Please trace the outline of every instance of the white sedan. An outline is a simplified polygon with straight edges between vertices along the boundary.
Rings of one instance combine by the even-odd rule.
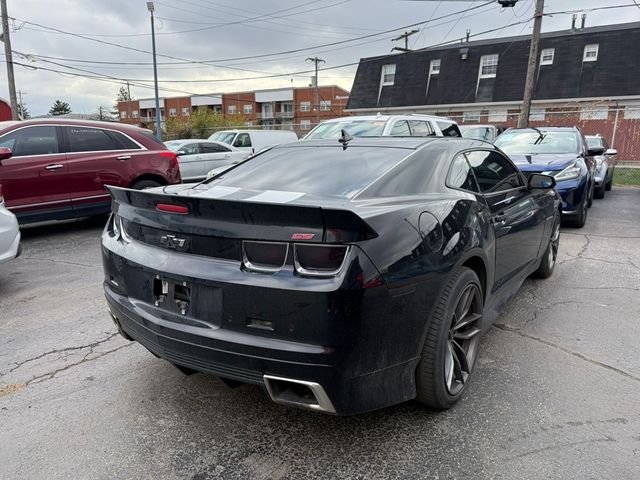
[[[20,252],[20,233],[17,219],[14,214],[5,207],[0,185],[0,263],[3,263],[12,259],[18,256]]]
[[[250,152],[242,151],[232,146],[216,141],[196,139],[187,139],[183,140],[174,140],[165,142],[167,148],[177,154],[182,178],[185,183],[199,181],[205,179],[210,170],[215,169],[240,162],[249,156]]]

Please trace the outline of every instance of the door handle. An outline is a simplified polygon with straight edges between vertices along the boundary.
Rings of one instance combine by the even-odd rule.
[[[120,161],[125,161],[130,159],[131,157],[131,155],[122,155],[115,158]]]
[[[44,168],[47,170],[56,170],[64,167],[64,165],[60,164],[51,164],[47,166]]]
[[[507,218],[506,214],[502,213],[499,213],[493,217],[493,222],[496,223],[505,223],[507,219]]]

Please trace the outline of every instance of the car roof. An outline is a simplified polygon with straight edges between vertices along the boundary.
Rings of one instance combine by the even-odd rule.
[[[458,151],[470,147],[496,148],[493,144],[484,141],[459,137],[406,137],[384,136],[377,136],[375,137],[355,137],[347,143],[347,148],[352,147],[399,148],[414,150],[436,146],[443,146],[449,149]],[[301,140],[294,142],[273,147],[275,149],[289,148],[314,147],[343,147],[342,143],[335,139],[316,139],[312,140]]]
[[[219,142],[213,140],[203,139],[176,139],[174,140],[167,140],[166,143],[172,142],[173,143],[181,143],[198,142],[219,143]]]
[[[237,133],[255,133],[272,132],[283,133],[287,134],[290,132],[295,134],[296,133],[289,130],[281,130],[267,129],[263,130],[249,129],[227,129],[223,130],[220,130],[212,134],[219,133],[226,133],[230,132]]]
[[[532,131],[536,131],[536,129],[542,131],[557,131],[562,132],[560,131],[573,132],[578,132],[578,129],[576,127],[558,126],[543,126],[541,127],[534,127],[512,128],[508,129],[508,131],[525,131],[527,130]]]
[[[414,119],[446,121],[448,122],[455,123],[455,121],[445,117],[423,114],[379,114],[375,115],[363,115],[340,117],[323,121],[322,123],[333,123],[345,121],[378,121],[382,120],[387,121],[397,119],[407,119],[411,118]]]
[[[117,130],[135,130],[142,131],[147,130],[136,126],[117,122],[100,121],[90,120],[81,120],[64,118],[48,117],[42,117],[44,118],[31,119],[19,121],[0,122],[0,128],[10,127],[16,125],[26,126],[31,125],[49,125],[53,124],[85,126],[88,127],[107,128]]]

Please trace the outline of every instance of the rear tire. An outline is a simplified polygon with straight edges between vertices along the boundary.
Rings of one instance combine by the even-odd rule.
[[[456,403],[466,389],[477,357],[481,332],[483,303],[481,286],[477,276],[471,269],[463,267],[454,271],[441,293],[428,321],[428,330],[422,352],[421,359],[416,370],[416,386],[417,400],[424,405],[436,409],[448,409]]]
[[[607,183],[606,181],[606,188],[605,186],[606,191],[611,191],[612,189],[613,183],[613,179],[615,172],[615,167],[614,167],[612,172],[611,177]]]
[[[551,276],[554,270],[556,264],[560,238],[560,215],[556,213],[552,227],[552,233],[547,248],[544,253],[538,268],[531,276],[535,278],[545,279]]]
[[[153,180],[140,180],[134,183],[133,183],[131,187],[132,189],[141,190],[158,187],[162,185],[158,182]]]
[[[588,197],[587,208],[591,208],[591,207],[593,203],[594,192],[595,186],[595,181],[591,186],[590,191],[589,189]]]

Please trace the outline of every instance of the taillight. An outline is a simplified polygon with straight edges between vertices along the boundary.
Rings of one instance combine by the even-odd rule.
[[[309,276],[333,276],[339,273],[343,266],[346,258],[349,246],[339,245],[294,244],[294,265],[298,274]]]
[[[157,210],[170,213],[179,214],[185,215],[189,213],[188,207],[182,205],[170,204],[159,203],[155,205]]]
[[[0,183],[0,205],[3,205],[4,203],[4,199],[2,190],[2,186]]]
[[[179,168],[179,164],[177,156],[174,152],[168,151],[162,151],[158,154],[163,157],[167,157],[171,159],[171,164],[177,168]]]
[[[289,243],[279,242],[243,241],[243,267],[249,270],[266,273],[274,273],[282,269],[285,264],[288,252]]]

